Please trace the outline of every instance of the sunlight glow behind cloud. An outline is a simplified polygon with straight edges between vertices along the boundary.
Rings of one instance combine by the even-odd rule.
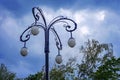
[[[80,30],[83,35],[89,35],[90,33],[88,27],[84,26],[80,28],[82,29]]]
[[[98,20],[103,21],[105,17],[106,16],[105,11],[101,11],[97,13],[96,12],[96,17]]]

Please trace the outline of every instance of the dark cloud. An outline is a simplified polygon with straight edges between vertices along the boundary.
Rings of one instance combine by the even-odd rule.
[[[19,16],[19,17],[27,12],[31,11],[31,8],[37,6],[46,6],[50,7],[54,9],[65,8],[72,8],[77,9],[92,8],[92,9],[95,8],[93,9],[104,8],[113,10],[117,12],[120,12],[120,4],[119,6],[120,0],[1,0],[0,3],[0,7],[6,8],[7,9],[11,11],[11,13],[12,11],[14,15]]]

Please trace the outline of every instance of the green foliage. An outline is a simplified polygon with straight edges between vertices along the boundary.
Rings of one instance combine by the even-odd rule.
[[[14,80],[15,76],[15,74],[7,70],[6,66],[3,64],[1,64],[0,67],[0,80]]]
[[[43,68],[40,72],[36,72],[38,73],[32,75],[31,73],[27,78],[23,79],[25,80],[44,80],[44,70],[43,72],[44,68],[44,65]]]
[[[103,64],[107,58],[111,58],[113,53],[112,50],[112,44],[100,44],[98,41],[94,40],[88,40],[88,42],[85,42],[85,45],[81,47],[81,53],[85,54],[83,56],[82,63],[81,64],[77,64],[78,70],[78,78],[82,80],[84,80],[82,79],[86,80],[90,79],[90,76],[93,75],[93,74],[101,64]]]
[[[93,78],[96,80],[96,79],[99,80],[109,80],[107,79],[114,80],[119,80],[120,78],[120,58],[117,58],[113,57],[111,58],[106,60],[104,64],[97,68],[99,69],[95,72],[94,71]]]
[[[83,55],[82,61],[79,64],[76,57],[68,59],[67,63],[60,65],[55,64],[50,70],[49,74],[50,80],[120,80],[120,57],[118,58],[114,57],[113,54],[113,48],[112,44],[102,44],[95,40],[87,40],[89,41],[85,42],[85,45],[81,46],[80,51]],[[41,71],[36,73],[37,74],[30,74],[27,78],[23,79],[15,79],[15,74],[7,70],[6,66],[3,64],[1,64],[0,67],[0,80],[45,80],[45,67],[44,65]]]
[[[43,80],[43,76],[42,78],[43,74],[42,72],[39,72],[33,75],[30,75],[26,78],[23,80]]]
[[[113,48],[112,44],[102,44],[95,40],[88,40],[83,47],[82,45],[80,50],[82,54],[83,52],[83,57],[81,63],[78,63],[76,60],[76,58],[70,58],[66,64],[58,65],[55,64],[51,70],[50,71],[49,76],[50,74],[50,79],[53,80],[119,80],[120,78],[120,58],[117,58],[113,57]],[[44,72],[45,70],[43,69],[42,71],[34,75],[27,76],[29,77],[27,78],[25,79],[27,80],[44,80],[45,76]]]
[[[76,60],[75,58],[70,58],[68,62],[67,61],[66,65],[55,65],[55,67],[53,67],[53,68],[50,72],[50,79],[53,80],[69,80],[69,78],[73,80],[75,79],[74,75],[75,76],[74,72],[75,68],[74,67]]]
[[[50,71],[50,79],[53,80],[65,80],[65,74],[64,76],[65,71],[60,69],[54,68]]]

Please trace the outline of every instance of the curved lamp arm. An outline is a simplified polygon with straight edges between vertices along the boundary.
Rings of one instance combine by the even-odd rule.
[[[39,28],[41,28],[45,30],[44,26],[39,24],[38,25],[34,25],[34,23],[25,30],[23,31],[23,33],[21,34],[20,39],[21,42],[25,42],[28,41],[30,39],[31,31],[30,30],[31,28],[35,26],[39,27]],[[25,39],[23,39],[24,35],[25,35]],[[27,33],[28,32],[28,33]],[[25,34],[26,34],[26,35]]]
[[[55,29],[53,28],[51,28],[51,31],[54,33],[55,37],[56,45],[58,49],[58,50],[62,50],[62,44],[60,39]]]
[[[28,27],[25,31],[24,30],[20,37],[20,41],[23,42],[25,42],[29,40],[30,38],[30,34],[31,36],[30,30],[32,26]],[[24,39],[23,40],[23,36],[26,38]],[[24,34],[25,34],[26,34],[25,37]],[[27,32],[29,33],[26,33]]]
[[[51,24],[58,19],[65,17],[63,16],[58,16],[56,17],[50,22],[48,26],[50,26],[50,24]]]
[[[42,18],[42,19],[46,28],[47,28],[47,25],[46,20],[42,11],[43,10],[38,7],[33,7],[32,10],[33,15],[35,19],[35,23],[37,23],[37,20],[38,22],[41,16]]]
[[[52,20],[48,26],[48,30],[49,29],[56,23],[63,22],[66,29],[66,31],[71,32],[72,32],[77,29],[77,24],[71,19],[61,16],[59,17],[57,17]],[[68,23],[68,21],[73,23],[74,25],[73,29]]]

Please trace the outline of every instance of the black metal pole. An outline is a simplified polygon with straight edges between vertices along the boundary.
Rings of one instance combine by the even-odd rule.
[[[46,80],[49,80],[49,30],[47,28],[45,31],[45,76]]]
[[[49,53],[45,53],[45,77],[46,79],[44,80],[49,80]]]
[[[45,46],[44,50],[45,54],[45,77],[46,79],[44,80],[49,80],[49,34],[50,28],[52,30],[55,35],[57,41],[56,42],[57,44],[56,45],[59,51],[60,50],[62,49],[62,44],[60,39],[58,35],[53,26],[55,23],[61,22],[65,24],[64,26],[66,30],[66,31],[71,33],[71,37],[72,36],[72,32],[76,30],[77,29],[77,25],[73,20],[66,17],[60,16],[54,18],[49,24],[50,25],[47,25],[46,20],[41,9],[37,7],[34,7],[32,10],[33,15],[35,19],[35,22],[30,26],[22,33],[20,37],[20,41],[24,42],[24,47],[26,47],[26,43],[30,38],[31,32],[31,28],[35,26],[36,26],[43,29],[45,32]],[[74,26],[73,29],[68,23],[68,21],[72,22]],[[41,23],[37,22],[41,20],[42,18],[43,22],[44,23],[39,22]],[[32,35],[36,35],[38,34],[34,34]],[[22,38],[25,37],[25,39]],[[27,34],[25,33],[28,32]],[[27,36],[24,36],[25,35]]]

